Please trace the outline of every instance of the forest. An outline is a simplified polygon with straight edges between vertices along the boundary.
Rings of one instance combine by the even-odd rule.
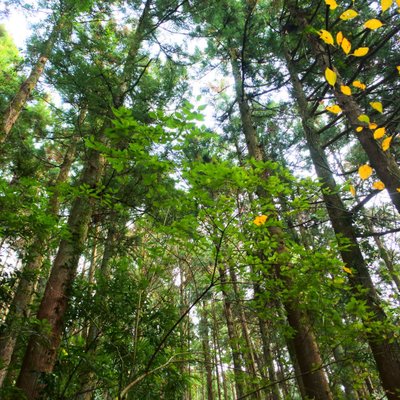
[[[31,24],[25,48],[19,49],[4,25],[0,27],[0,398],[7,400],[369,400],[400,399],[400,162],[400,0],[5,0],[1,10],[3,20],[11,11],[22,14]]]

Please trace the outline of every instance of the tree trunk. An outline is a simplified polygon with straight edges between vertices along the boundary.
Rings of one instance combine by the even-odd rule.
[[[58,348],[61,341],[63,326],[63,320],[68,304],[69,295],[75,276],[80,256],[83,250],[92,213],[94,199],[81,195],[74,201],[68,221],[70,238],[61,240],[57,255],[37,314],[37,319],[48,325],[48,331],[33,335],[29,341],[28,346],[17,382],[17,387],[21,389],[29,400],[38,398],[45,385],[44,381],[45,375],[52,372],[56,360]],[[94,190],[100,181],[104,164],[103,158],[97,151],[91,150],[82,175],[81,182]]]
[[[213,386],[212,367],[210,346],[209,339],[209,329],[207,319],[207,312],[205,306],[205,302],[203,302],[203,306],[201,312],[201,316],[199,328],[200,337],[201,337],[203,353],[204,357],[204,362],[206,374],[207,390],[207,400],[214,400],[213,390]]]
[[[317,343],[305,312],[300,311],[297,304],[286,300],[284,306],[289,324],[294,331],[293,343],[297,358],[300,366],[305,389],[306,395],[312,399],[319,400],[332,400],[332,396],[330,390],[327,378],[324,372],[321,368],[322,362]],[[252,121],[251,112],[245,93],[238,60],[238,53],[235,49],[231,49],[230,53],[232,69],[235,83],[236,97],[238,102],[243,131],[247,145],[249,155],[258,161],[263,161],[264,157],[263,152],[258,142],[256,131]],[[278,244],[277,252],[283,254],[288,252],[283,242],[283,235],[281,229],[277,227],[270,227],[269,229],[272,240],[275,238]],[[281,275],[281,267],[278,263],[275,267],[276,278],[284,280],[286,286],[290,288],[291,284],[288,278]],[[261,197],[265,193],[258,193]]]
[[[22,318],[28,317],[29,313],[29,309],[39,273],[42,266],[46,247],[51,233],[45,232],[38,235],[30,247],[22,273],[12,302],[5,322],[6,327],[0,337],[0,387],[2,386],[7,373],[7,369],[10,364],[18,337],[18,330]],[[54,183],[56,187],[67,180],[70,168],[74,160],[76,147],[76,136],[67,150],[58,175]],[[49,201],[48,214],[56,219],[59,209],[60,197],[56,189]]]
[[[298,103],[304,131],[315,169],[322,184],[322,191],[325,204],[334,230],[336,235],[347,239],[350,245],[340,250],[341,256],[346,266],[354,272],[349,275],[349,281],[355,296],[366,303],[369,309],[373,314],[364,324],[368,327],[368,323],[387,323],[387,318],[380,304],[380,300],[377,294],[356,238],[355,230],[352,224],[352,216],[346,210],[345,206],[336,191],[336,185],[323,150],[320,145],[313,124],[313,119],[309,112],[307,101],[300,81],[293,66],[290,56],[286,50],[285,54],[294,90],[295,97]],[[371,330],[367,337],[372,352],[379,372],[383,387],[389,399],[399,399],[400,387],[400,348],[392,332],[385,337]],[[363,287],[363,291],[359,291],[359,287]]]
[[[353,96],[344,95],[339,88],[344,84],[338,71],[331,65],[329,55],[326,49],[327,46],[313,33],[307,33],[307,38],[312,48],[314,55],[320,66],[323,74],[327,68],[333,68],[337,75],[337,80],[335,85],[332,89],[338,105],[341,107],[354,133],[360,125],[364,127],[362,134],[357,134],[356,136],[361,145],[368,157],[371,165],[379,178],[384,183],[392,202],[399,213],[400,211],[400,194],[397,190],[400,186],[400,169],[396,161],[389,151],[384,152],[378,142],[373,138],[373,132],[365,122],[361,122],[358,118],[363,113]],[[299,27],[307,31],[308,25],[307,20],[299,9],[289,6],[293,17],[297,22]]]
[[[225,269],[223,266],[219,266],[219,271],[221,286],[221,291],[223,296],[224,308],[225,315],[227,326],[229,341],[229,345],[231,349],[232,357],[233,361],[235,382],[236,392],[237,397],[242,397],[245,393],[245,383],[243,375],[241,356],[241,352],[238,343],[238,335],[235,326],[232,308],[232,303],[230,299],[230,296],[227,290],[227,277]]]
[[[23,108],[28,100],[32,91],[36,86],[43,72],[54,45],[64,25],[66,17],[65,15],[60,15],[51,32],[38,59],[32,69],[29,76],[22,84],[11,102],[8,106],[1,122],[0,137],[0,145],[6,141]]]

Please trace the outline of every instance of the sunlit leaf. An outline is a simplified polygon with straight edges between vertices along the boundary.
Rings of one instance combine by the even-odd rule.
[[[400,65],[396,67],[400,75]],[[399,1],[400,1],[400,0],[399,0]]]
[[[354,10],[350,9],[345,11],[340,15],[340,19],[345,20],[350,20],[358,16],[358,12]]]
[[[342,32],[341,31],[337,33],[336,37],[336,41],[338,45],[341,45],[342,41],[344,37]]]
[[[382,149],[383,151],[387,151],[390,147],[391,142],[393,138],[393,136],[392,136],[385,138],[382,142]]]
[[[334,105],[330,106],[327,106],[326,109],[328,111],[335,114],[338,114],[343,111],[342,110],[340,106],[338,105]]]
[[[356,129],[357,132],[362,132],[364,128],[362,126],[358,126]]]
[[[369,165],[365,164],[365,165],[360,166],[358,172],[361,179],[364,180],[368,179],[372,174],[373,170],[372,169]]]
[[[320,38],[326,43],[332,45],[334,45],[334,41],[333,37],[330,32],[329,32],[325,30],[321,29],[319,33],[320,33]]]
[[[385,184],[381,181],[377,181],[372,184],[372,187],[378,190],[383,190],[385,188]]]
[[[384,12],[388,9],[390,8],[393,3],[393,0],[381,0],[381,4],[382,12]]]
[[[326,5],[332,10],[336,9],[338,5],[337,6],[336,0],[325,0]]]
[[[352,274],[352,270],[349,268],[345,266],[342,267],[343,271],[344,271],[349,274]]]
[[[383,107],[381,102],[370,102],[371,107],[381,113],[383,112]]]
[[[385,127],[381,127],[381,128],[376,129],[373,135],[375,137],[373,138],[377,140],[381,138],[385,135],[386,131]]]
[[[350,41],[346,38],[344,37],[341,43],[341,46],[343,50],[346,53],[344,54],[349,54],[351,50],[351,45]]]
[[[328,83],[332,86],[334,86],[336,82],[337,78],[337,74],[332,70],[328,67],[327,67],[325,71],[325,77]]]
[[[362,122],[370,123],[370,118],[365,114],[361,114],[358,118],[359,121]]]
[[[257,216],[254,220],[253,223],[258,226],[264,225],[268,218],[266,215],[259,215],[261,216]]]
[[[348,86],[341,85],[340,88],[342,93],[349,96],[352,94],[351,88]]]
[[[350,185],[349,190],[351,194],[355,197],[356,195],[356,190],[354,186],[352,185]]]
[[[378,126],[376,123],[372,122],[370,122],[368,128],[369,126],[369,129],[373,130],[377,128]]]
[[[370,19],[364,23],[364,27],[370,29],[370,30],[374,30],[379,28],[383,25],[381,21],[377,19]]]
[[[357,48],[352,55],[357,57],[361,57],[367,55],[369,51],[369,48],[367,47],[359,47],[361,48]]]
[[[352,83],[353,86],[358,88],[362,90],[365,90],[366,89],[366,85],[357,80]]]

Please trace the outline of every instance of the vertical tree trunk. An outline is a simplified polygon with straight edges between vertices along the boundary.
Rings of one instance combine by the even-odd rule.
[[[325,155],[319,143],[313,124],[313,119],[309,112],[307,101],[300,81],[295,70],[289,54],[285,50],[285,56],[290,73],[296,99],[298,103],[304,131],[312,160],[318,176],[321,181],[323,188],[322,192],[329,216],[336,235],[346,238],[350,245],[340,250],[341,256],[347,267],[354,271],[349,276],[349,281],[355,296],[364,302],[374,314],[363,322],[367,327],[369,323],[386,323],[387,319],[372,281],[356,238],[356,234],[352,222],[351,216],[346,210],[345,206],[336,191],[336,184],[331,172]],[[367,337],[372,352],[379,372],[383,387],[389,399],[398,399],[400,395],[400,348],[392,332],[383,337],[372,330]],[[363,291],[359,291],[359,287],[363,287]]]
[[[324,372],[321,368],[322,362],[317,343],[305,312],[300,310],[298,304],[285,300],[284,307],[287,314],[287,319],[294,332],[293,343],[297,358],[300,366],[305,389],[306,395],[312,399],[319,400],[332,400],[332,396],[327,378]],[[263,152],[258,142],[256,131],[251,116],[251,111],[246,96],[240,71],[238,60],[238,53],[236,49],[230,49],[231,64],[235,83],[236,97],[238,102],[243,131],[247,145],[249,155],[258,161],[263,161],[264,157]],[[283,242],[283,235],[279,227],[269,227],[271,238],[276,240],[278,244],[277,252],[282,254],[288,252]],[[284,280],[286,286],[291,287],[291,282],[280,273],[281,266],[277,264],[275,267],[276,278]]]
[[[209,338],[209,329],[207,319],[207,314],[206,305],[203,301],[203,306],[201,312],[201,316],[199,328],[199,331],[201,339],[204,358],[205,369],[206,373],[207,391],[207,400],[214,400],[213,388],[212,365]]]
[[[243,374],[241,357],[241,353],[240,349],[238,345],[238,335],[235,326],[232,308],[232,303],[229,294],[227,290],[227,277],[226,272],[224,266],[220,266],[219,271],[221,286],[221,291],[223,296],[225,319],[226,319],[229,341],[229,345],[231,349],[234,371],[236,394],[238,398],[242,397],[245,393],[245,383]]]
[[[22,84],[11,102],[8,106],[1,122],[0,135],[0,145],[6,141],[12,128],[16,122],[32,91],[36,86],[43,72],[54,45],[61,31],[62,31],[66,16],[62,14],[59,17],[50,34],[38,59],[34,65],[27,79]]]
[[[49,330],[32,336],[28,344],[20,374],[17,381],[17,387],[21,389],[29,400],[38,398],[44,386],[45,375],[52,372],[57,355],[58,348],[61,341],[63,325],[63,320],[68,304],[68,297],[75,277],[79,259],[83,250],[91,217],[94,199],[81,195],[74,201],[68,221],[70,237],[61,241],[43,297],[37,314],[37,318],[48,325]],[[94,189],[100,181],[104,164],[103,158],[96,150],[91,150],[80,182]]]
[[[18,329],[22,318],[27,317],[38,275],[42,266],[46,247],[51,233],[45,232],[39,234],[30,247],[28,251],[28,255],[12,302],[5,322],[6,327],[0,337],[0,387],[2,386],[7,373],[7,369],[10,364],[18,337]],[[76,142],[76,136],[67,150],[58,175],[54,183],[55,187],[66,181],[75,156]],[[59,209],[60,197],[56,189],[49,201],[48,214],[56,219]]]

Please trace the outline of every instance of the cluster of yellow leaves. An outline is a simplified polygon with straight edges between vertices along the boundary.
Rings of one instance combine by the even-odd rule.
[[[253,223],[258,226],[264,225],[268,218],[266,215],[259,215],[261,216],[257,216],[254,220]]]

